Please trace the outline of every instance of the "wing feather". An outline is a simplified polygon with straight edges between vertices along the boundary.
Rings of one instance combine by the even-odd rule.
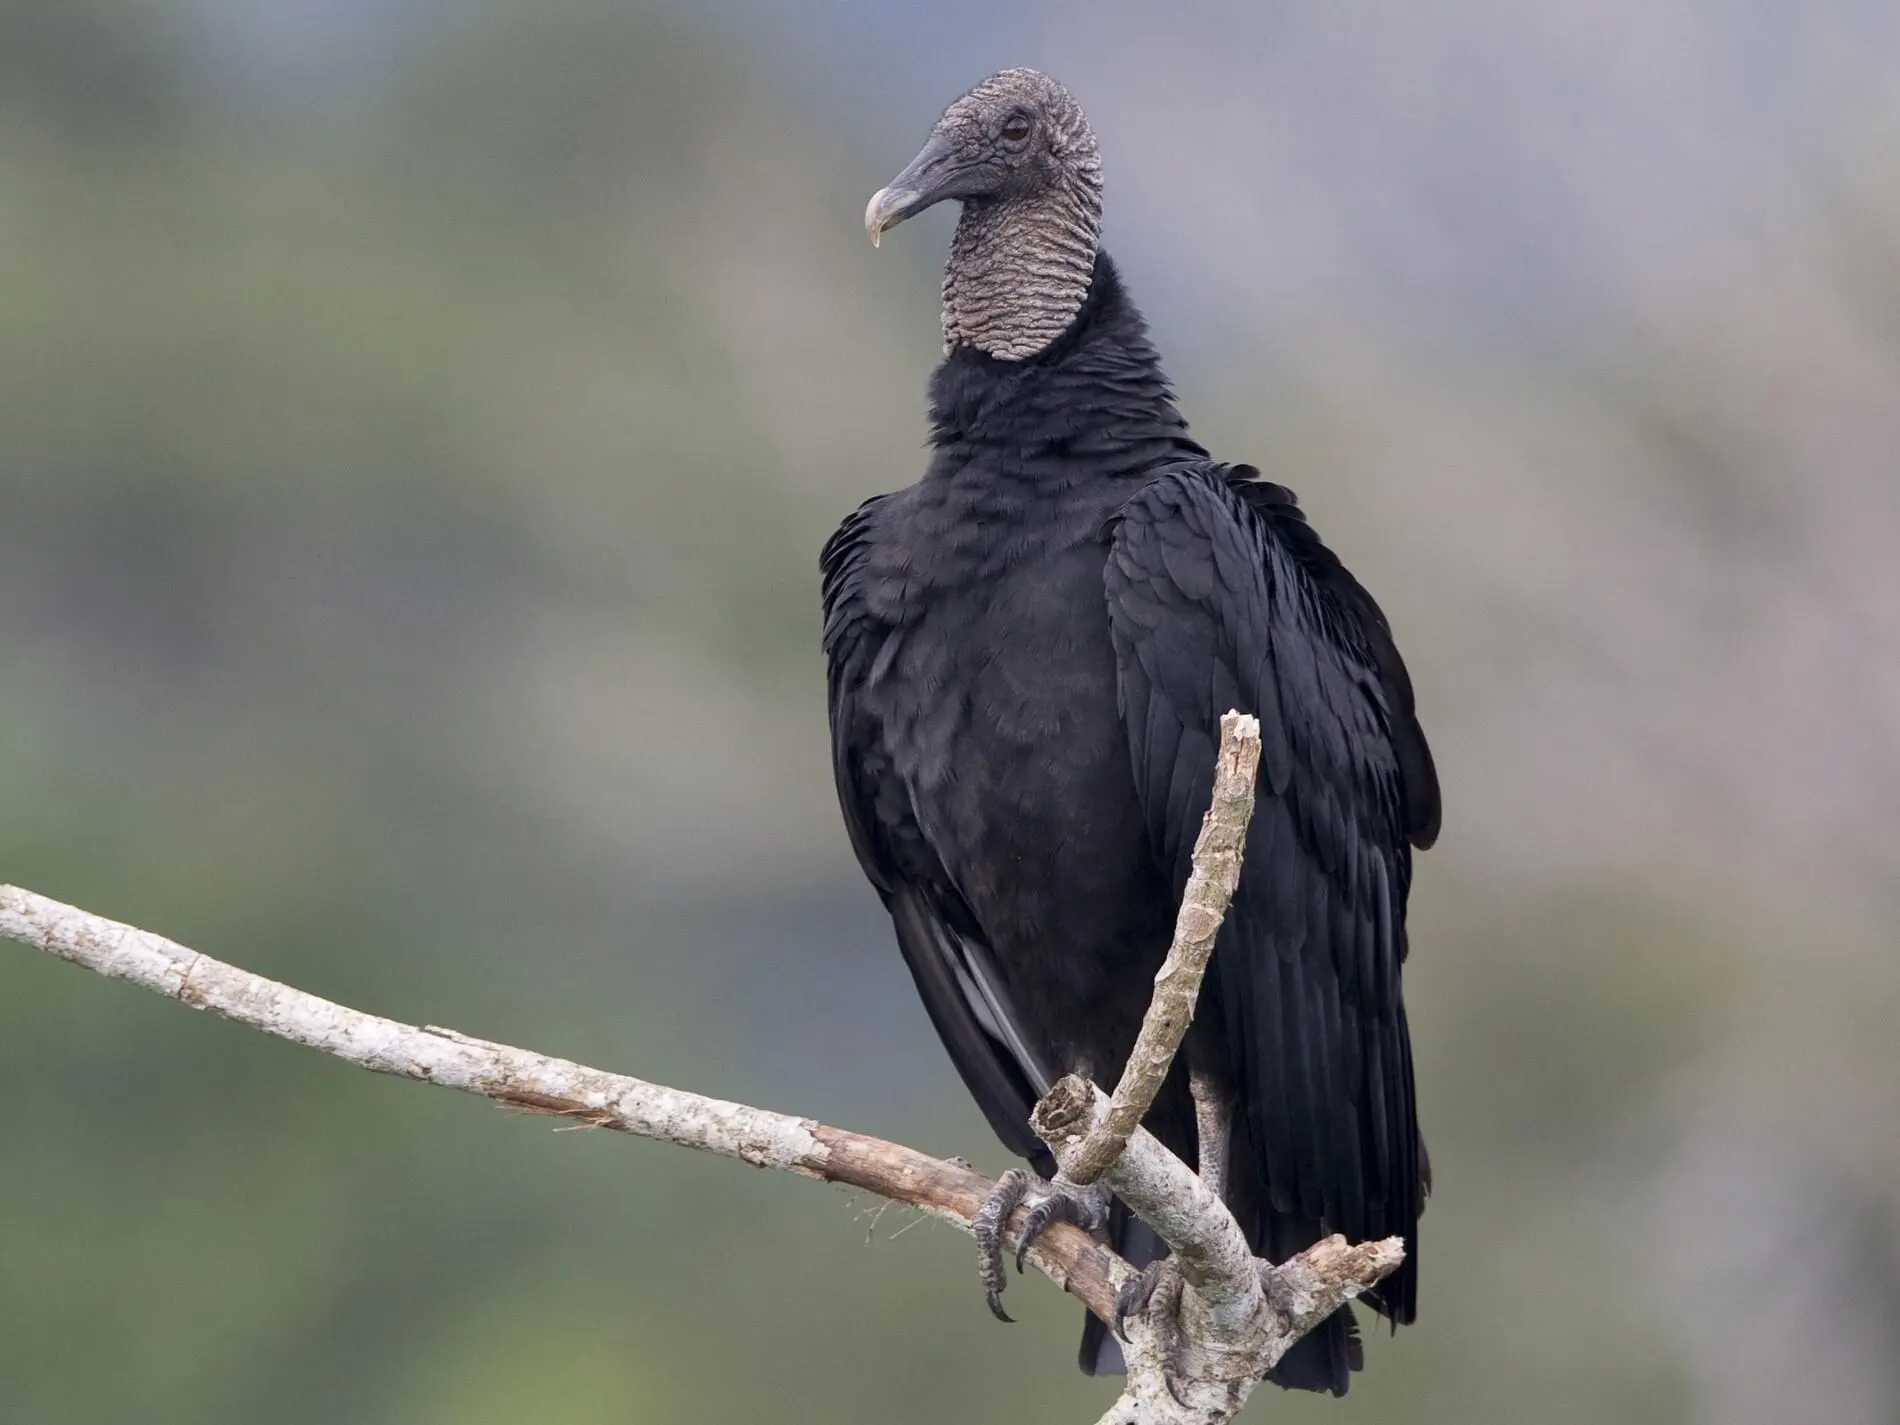
[[[1409,1035],[1398,993],[1410,845],[1426,843],[1438,830],[1438,790],[1404,670],[1379,609],[1315,536],[1288,491],[1204,463],[1158,476],[1125,506],[1113,527],[1105,583],[1131,757],[1154,848],[1181,888],[1209,794],[1220,714],[1236,706],[1261,719],[1262,771],[1237,894],[1218,946],[1214,985],[1251,1140],[1272,1210],[1300,1221],[1265,1227],[1264,1240],[1335,1229],[1355,1240],[1414,1233],[1425,1190],[1414,1107]],[[1416,1251],[1374,1303],[1400,1321],[1415,1311]]]
[[[881,751],[876,729],[862,709],[859,693],[886,673],[904,634],[877,616],[865,595],[869,535],[879,504],[890,496],[879,496],[859,508],[830,539],[821,557],[833,772],[850,841],[864,871],[892,916],[899,946],[930,1019],[962,1079],[1003,1143],[1046,1173],[1054,1170],[1046,1149],[1028,1128],[1029,1113],[1052,1079],[1048,1066],[1023,1031],[1010,995],[968,910],[916,820],[908,792]]]

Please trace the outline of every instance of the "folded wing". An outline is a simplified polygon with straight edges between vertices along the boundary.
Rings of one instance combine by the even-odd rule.
[[[1199,463],[1158,476],[1125,506],[1112,532],[1105,584],[1133,770],[1156,854],[1183,887],[1194,838],[1209,801],[1220,715],[1236,708],[1259,716],[1263,746],[1257,800],[1236,897],[1219,942],[1208,993],[1217,1002],[1242,1112],[1242,1142],[1264,1185],[1262,1246],[1339,1230],[1355,1241],[1403,1234],[1409,1255],[1372,1303],[1398,1322],[1412,1319],[1416,1303],[1416,1227],[1429,1177],[1416,1125],[1409,1037],[1400,991],[1411,846],[1428,844],[1438,828],[1437,783],[1404,670],[1379,609],[1312,532],[1289,493],[1238,468]]]

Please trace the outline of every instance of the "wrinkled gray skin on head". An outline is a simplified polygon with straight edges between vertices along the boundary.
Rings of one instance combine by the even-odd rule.
[[[1005,360],[1024,360],[1049,346],[1073,321],[1087,296],[1099,241],[1102,205],[1098,146],[1079,105],[1061,85],[1034,70],[1012,68],[987,78],[947,109],[918,156],[866,208],[866,226],[875,244],[885,230],[943,200],[956,199],[963,205],[945,268],[942,295],[942,322],[946,351],[963,344]]]

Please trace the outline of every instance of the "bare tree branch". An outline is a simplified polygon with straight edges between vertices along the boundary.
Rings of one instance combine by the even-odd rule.
[[[1211,1425],[1231,1419],[1263,1376],[1301,1336],[1398,1267],[1405,1253],[1401,1238],[1352,1246],[1337,1234],[1278,1267],[1256,1259],[1232,1213],[1189,1168],[1145,1130],[1137,1129],[1104,1177],[1115,1194],[1167,1241],[1183,1285],[1178,1302],[1150,1308],[1151,1324],[1137,1327],[1126,1350],[1128,1389],[1103,1421],[1139,1421],[1143,1425]],[[1031,1124],[1067,1172],[1067,1157],[1099,1127],[1109,1113],[1110,1099],[1099,1088],[1071,1075],[1059,1081],[1038,1104]],[[1171,1345],[1165,1332],[1180,1332]]]
[[[1260,745],[1257,719],[1232,711],[1224,716],[1212,800],[1200,831],[1174,937],[1134,1047],[1112,1098],[1074,1075],[1058,1081],[1036,1106],[1031,1126],[1050,1148],[1064,1177],[1083,1184],[1104,1177],[1112,1191],[1170,1246],[1172,1274],[1125,1350],[1129,1384],[1101,1425],[1195,1425],[1228,1420],[1296,1340],[1401,1263],[1404,1243],[1398,1238],[1352,1248],[1338,1235],[1279,1268],[1255,1259],[1245,1233],[1215,1191],[1139,1125],[1172,1065],[1196,1006],[1205,972],[1238,881],[1246,834],[1252,815]]]
[[[1139,1040],[1113,1097],[1075,1077],[1062,1079],[1037,1106],[1032,1123],[1071,1180],[1100,1178],[1169,1244],[1178,1273],[1127,1343],[1128,1387],[1100,1425],[1220,1425],[1241,1408],[1257,1381],[1301,1335],[1396,1267],[1404,1254],[1399,1239],[1353,1246],[1334,1236],[1277,1268],[1256,1260],[1233,1214],[1196,1174],[1139,1126],[1178,1050],[1237,879],[1259,755],[1258,724],[1249,716],[1224,717],[1214,799],[1195,848],[1189,887]],[[801,1118],[709,1098],[432,1026],[416,1027],[352,1009],[234,967],[151,933],[9,886],[0,886],[0,935],[103,974],[379,1072],[475,1093],[508,1106],[692,1147],[767,1168],[850,1185],[914,1207],[966,1231],[995,1183],[967,1168],[907,1147]],[[1108,1322],[1132,1268],[1078,1229],[1057,1223],[1029,1251],[1027,1260]],[[1019,1210],[1005,1227],[1014,1247],[1026,1214]]]
[[[715,1099],[434,1027],[414,1026],[348,1008],[227,964],[163,938],[12,886],[0,886],[0,935],[106,975],[368,1069],[481,1095],[503,1105],[670,1142],[801,1176],[850,1185],[914,1207],[967,1231],[972,1217],[995,1184],[978,1172],[904,1146],[805,1119]],[[1107,1320],[1118,1286],[1129,1270],[1119,1258],[1078,1230],[1059,1223],[1031,1249],[1028,1261]],[[1020,1213],[1007,1233],[1016,1242]]]
[[[1123,1154],[1106,1174],[1113,1192],[1168,1244],[1185,1279],[1220,1303],[1250,1313],[1258,1307],[1259,1289],[1252,1251],[1238,1222],[1197,1174],[1144,1129],[1137,1129]],[[1107,1119],[1109,1098],[1098,1088],[1073,1075],[1060,1080],[1038,1104],[1030,1125],[1047,1144],[1066,1174],[1068,1157]]]
[[[1169,1071],[1192,1017],[1216,940],[1238,882],[1245,839],[1253,811],[1257,771],[1261,750],[1258,720],[1232,710],[1223,716],[1212,798],[1192,852],[1192,869],[1178,914],[1173,940],[1155,980],[1155,990],[1105,1117],[1063,1163],[1064,1174],[1079,1185],[1093,1184],[1120,1155],[1152,1104]]]

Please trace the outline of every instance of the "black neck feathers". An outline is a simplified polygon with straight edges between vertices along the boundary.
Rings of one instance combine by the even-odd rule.
[[[1129,298],[1111,258],[1097,254],[1088,295],[1073,323],[1044,350],[1024,360],[1001,360],[969,347],[955,348],[937,368],[930,385],[932,440],[942,454],[953,456],[959,447],[989,447],[1033,461],[1085,464],[1089,474],[1137,473],[1174,459],[1203,457],[1207,453],[1190,438],[1140,312]]]

